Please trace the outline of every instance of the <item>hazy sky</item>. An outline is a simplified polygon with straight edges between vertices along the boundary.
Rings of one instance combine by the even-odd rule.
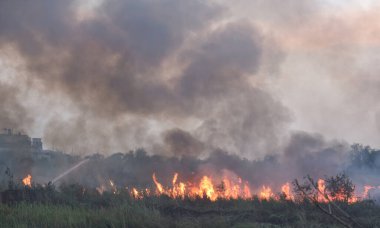
[[[376,1],[296,0],[193,0],[120,0],[64,1],[38,0],[32,3],[22,1],[6,0],[0,2],[0,92],[2,111],[0,115],[0,125],[24,130],[32,136],[44,138],[45,145],[78,153],[126,151],[138,147],[145,147],[156,153],[183,154],[203,154],[207,151],[219,148],[251,158],[256,158],[268,153],[280,153],[290,135],[297,131],[323,134],[324,138],[343,140],[349,143],[358,142],[380,148],[380,123],[380,92],[379,59],[380,43],[379,6]]]

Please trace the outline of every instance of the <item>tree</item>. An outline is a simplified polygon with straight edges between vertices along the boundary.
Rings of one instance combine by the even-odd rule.
[[[353,195],[354,190],[354,186],[347,176],[343,173],[330,177],[325,180],[326,186],[322,189],[318,182],[316,182],[309,176],[306,177],[306,182],[300,184],[297,179],[293,181],[294,188],[294,192],[300,197],[311,202],[320,210],[324,213],[328,215],[347,228],[358,227],[362,227],[359,223],[354,220],[350,215],[339,207],[335,202],[337,199],[333,197],[333,193],[335,197],[342,196],[348,203]]]
[[[350,199],[352,199],[354,196],[355,187],[352,182],[349,178],[345,173],[340,173],[335,176],[332,176],[326,179],[326,189],[329,195],[332,199],[336,201],[340,201],[348,203]]]

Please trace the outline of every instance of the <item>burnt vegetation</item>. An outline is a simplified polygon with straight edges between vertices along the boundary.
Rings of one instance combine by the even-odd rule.
[[[132,195],[130,189],[125,188],[117,175],[123,175],[115,171],[122,170],[122,165],[126,164],[130,169],[140,173],[131,173],[123,178],[142,187],[146,187],[144,180],[138,180],[138,174],[142,177],[147,174],[147,184],[150,177],[150,171],[160,167],[166,167],[168,173],[179,167],[184,163],[196,171],[200,161],[194,158],[165,158],[157,155],[149,156],[143,149],[124,154],[115,154],[107,158],[97,155],[93,156],[92,161],[98,168],[117,180],[117,187],[100,192],[95,185],[80,183],[73,180],[82,180],[69,177],[58,185],[33,183],[29,186],[25,186],[13,177],[11,170],[7,169],[3,174],[8,186],[1,192],[0,223],[8,227],[380,227],[380,208],[377,204],[376,198],[360,199],[354,202],[350,202],[354,194],[356,186],[347,173],[352,172],[353,167],[359,166],[365,170],[377,169],[376,165],[365,165],[365,161],[372,162],[364,157],[377,155],[378,151],[355,145],[351,153],[352,157],[361,159],[352,159],[345,171],[331,176],[324,176],[324,188],[320,188],[318,181],[309,176],[295,180],[293,184],[294,200],[289,200],[284,193],[276,193],[271,199],[261,199],[257,196],[247,199],[218,199],[212,202],[206,195],[194,197],[174,198],[168,196],[143,193],[138,199]],[[259,165],[258,161],[254,162],[231,156],[228,160],[234,164],[239,163],[241,168]],[[207,164],[215,158],[225,159],[230,156],[219,152],[218,156],[208,158],[202,162]],[[88,168],[84,167],[73,175],[78,177],[80,173],[88,177]],[[276,162],[276,157],[265,158],[263,162]],[[145,169],[139,169],[138,164],[145,164]],[[78,159],[66,160],[74,163]],[[223,167],[228,169],[227,162]]]
[[[261,200],[256,197],[248,200],[236,199],[229,200],[221,199],[213,202],[205,197],[177,199],[170,198],[164,195],[160,196],[148,195],[140,199],[134,199],[126,189],[118,189],[117,194],[110,192],[100,193],[94,189],[89,188],[76,184],[64,184],[57,188],[51,185],[33,185],[29,187],[18,186],[11,190],[3,191],[2,196],[3,203],[0,207],[0,222],[8,227],[139,227],[311,227],[341,227],[342,225],[334,219],[317,210],[312,200],[305,198],[295,202],[284,199],[286,198]],[[371,199],[351,204],[341,201],[335,202],[342,210],[354,217],[356,222],[363,227],[378,227],[380,223],[378,215],[380,209]],[[328,203],[320,203],[319,206],[327,207]]]

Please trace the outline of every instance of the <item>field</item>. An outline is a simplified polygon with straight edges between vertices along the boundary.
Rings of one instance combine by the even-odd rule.
[[[204,198],[188,199],[174,199],[164,196],[151,196],[136,200],[126,191],[120,191],[116,194],[108,192],[100,194],[95,190],[89,190],[77,185],[67,185],[57,190],[52,186],[43,187],[39,186],[6,191],[2,193],[3,204],[0,204],[0,224],[4,227],[343,227],[329,216],[321,212],[311,203],[307,201],[295,203],[284,199],[274,200],[260,200],[256,198],[249,200],[218,200],[214,202]],[[364,201],[349,205],[342,203],[338,205],[347,212],[363,227],[380,227],[380,208],[371,201]]]

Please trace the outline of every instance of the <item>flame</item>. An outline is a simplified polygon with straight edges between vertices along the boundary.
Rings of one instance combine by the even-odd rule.
[[[136,188],[132,188],[131,194],[133,198],[138,199],[142,199],[143,197],[143,196]]]
[[[268,199],[273,198],[274,195],[271,188],[267,186],[262,186],[262,189],[260,193],[260,199],[265,200],[263,199],[268,200],[270,200]]]
[[[28,186],[31,187],[31,185],[32,177],[29,173],[22,181],[24,185],[24,186]]]
[[[159,196],[162,195],[177,199],[183,199],[188,198],[193,199],[198,198],[206,198],[212,201],[220,199],[232,200],[233,199],[242,199],[249,200],[256,196],[261,200],[267,200],[271,199],[276,200],[280,200],[280,192],[284,195],[286,200],[294,201],[295,197],[289,182],[284,183],[281,188],[276,190],[276,195],[271,186],[263,185],[256,193],[251,192],[250,182],[243,180],[239,177],[226,174],[221,178],[213,179],[213,176],[205,175],[196,181],[182,182],[178,173],[175,172],[171,180],[171,186],[166,187],[158,181],[155,173],[153,173],[152,178],[156,188],[154,192],[148,188],[140,190],[136,187],[126,188],[133,199],[142,199],[146,196],[155,195]],[[322,179],[318,179],[317,184],[318,191],[316,194],[316,200],[322,203],[326,203],[330,200],[334,200],[347,201],[351,204],[359,201],[360,198],[355,195],[347,199],[343,190],[337,194],[333,196],[327,191],[325,181]],[[103,185],[95,189],[101,194],[105,191],[111,189],[114,194],[119,194],[117,187],[111,179],[107,188]],[[367,198],[370,190],[378,187],[370,186],[364,186],[363,198]],[[26,177],[23,181],[25,185],[27,185],[25,181]]]
[[[325,180],[321,179],[320,178],[317,182],[318,192],[317,198],[318,202],[328,202],[328,198],[327,200],[325,196],[326,195],[325,188],[326,190]]]
[[[235,199],[237,199],[239,197],[240,193],[240,186],[238,185],[233,185],[232,190],[232,194],[230,198]]]
[[[364,198],[369,198],[369,194],[368,194],[370,190],[377,188],[375,186],[371,186],[367,185],[365,186],[364,187],[364,192],[362,196]]]
[[[205,196],[211,200],[211,201],[215,201],[217,199],[217,195],[214,188],[213,184],[211,180],[208,176],[203,176],[199,185],[199,188],[198,195],[202,197]]]
[[[239,198],[248,199],[252,198],[252,194],[248,182],[243,182],[239,177],[236,183],[227,178],[223,178],[222,182],[218,185],[212,178],[211,176],[203,176],[200,180],[198,184],[194,183],[186,183],[179,181],[179,174],[175,173],[172,179],[172,188],[165,188],[157,179],[155,173],[153,173],[152,178],[155,184],[156,188],[156,194],[160,195],[164,194],[173,198],[180,198],[184,199],[186,197],[193,198],[198,197],[203,198],[207,198],[213,201],[217,200],[218,198],[231,199],[237,199]]]
[[[202,198],[206,198],[212,201],[216,201],[218,198],[223,199],[252,199],[253,195],[248,181],[244,181],[239,177],[234,180],[227,177],[222,178],[222,182],[218,184],[211,176],[204,175],[200,180],[199,183],[185,183],[179,181],[179,174],[175,173],[172,179],[172,188],[166,188],[157,180],[155,172],[152,176],[154,182],[156,186],[156,195],[166,195],[173,198],[180,198],[184,199],[185,197],[194,198],[198,197]],[[267,186],[263,186],[261,190],[258,194],[261,200],[267,200],[272,198],[276,198],[271,187]],[[282,190],[285,194],[287,199],[292,200],[294,199],[289,183],[283,184]],[[135,195],[134,192],[130,194]]]
[[[231,184],[229,180],[228,179],[224,179],[223,182],[223,186],[224,194],[225,198],[230,198],[231,196]]]
[[[173,177],[172,182],[173,187],[170,191],[169,189],[169,195],[173,197],[174,198],[182,198],[182,200],[185,196],[186,186],[183,182],[181,182],[178,184],[176,184],[178,179],[178,173],[175,173]]]
[[[326,203],[330,201],[328,200],[339,201],[345,201],[347,200],[350,204],[354,203],[358,201],[358,197],[354,195],[347,199],[345,194],[342,192],[344,192],[341,188],[336,194],[334,197],[328,194],[328,192],[326,192],[326,189],[325,180],[321,179],[319,179],[317,183],[318,189],[319,191],[317,197],[317,201],[322,203]]]
[[[172,181],[173,186],[175,186],[176,181],[177,183],[178,173],[175,173]]]
[[[162,184],[157,181],[155,173],[153,173],[152,177],[156,186],[158,193],[160,194],[164,193],[164,190]]]
[[[354,196],[348,199],[348,203],[351,204],[358,202],[358,199],[360,199],[356,196]]]
[[[284,184],[281,188],[282,193],[285,195],[285,199],[290,200],[294,200],[294,197],[291,191],[290,183],[288,182]]]
[[[186,197],[185,196],[186,186],[185,184],[181,182],[179,185],[179,194],[181,197],[182,198]]]
[[[251,190],[250,190],[248,182],[247,181],[244,185],[243,191],[244,193],[244,199],[248,199],[252,198]]]

